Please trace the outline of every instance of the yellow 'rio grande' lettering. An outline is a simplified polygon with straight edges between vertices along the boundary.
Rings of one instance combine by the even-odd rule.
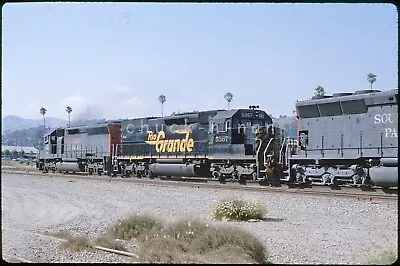
[[[184,151],[190,152],[193,150],[194,144],[194,140],[191,138],[189,138],[189,133],[191,132],[187,131],[183,132],[184,135],[185,133],[185,138],[181,139],[165,139],[165,133],[164,131],[160,131],[156,134],[151,131],[148,131],[148,137],[146,143],[150,144],[155,146],[156,152],[186,152]],[[183,133],[178,133],[178,134],[182,134]]]

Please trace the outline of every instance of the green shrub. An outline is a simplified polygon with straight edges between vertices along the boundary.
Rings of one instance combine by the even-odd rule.
[[[213,217],[218,220],[227,220],[246,221],[252,219],[263,219],[264,213],[262,206],[258,203],[247,200],[234,198],[235,199],[231,199],[225,200],[221,203],[217,205],[213,210]]]
[[[223,263],[262,263],[266,262],[267,256],[266,250],[262,242],[252,235],[243,230],[231,227],[215,227],[200,221],[183,220],[164,226],[156,219],[149,215],[142,214],[140,215],[135,215],[123,220],[108,230],[108,234],[114,237],[127,240],[134,240],[138,242],[139,249],[135,252],[139,257],[139,261],[147,263]],[[120,249],[109,245],[116,244],[105,237],[97,240],[98,245],[116,249]]]
[[[190,242],[197,237],[201,235],[208,230],[209,226],[203,222],[195,221],[183,220],[185,221],[179,221],[169,226],[165,229],[164,233],[176,239],[180,239],[185,241]]]
[[[153,229],[157,229],[162,228],[162,224],[158,220],[151,216],[146,214],[138,214],[121,221],[108,230],[113,237],[121,239],[128,240],[139,237],[141,235],[148,232]]]
[[[245,231],[234,228],[216,228],[201,222],[195,221],[179,221],[165,228],[150,231],[140,246],[139,253],[140,260],[150,263],[242,263],[263,263],[267,257],[265,248],[259,240]]]
[[[188,243],[191,243],[193,239],[201,235],[208,230],[209,227],[208,224],[202,222],[196,221],[182,220],[184,221],[178,221],[170,225],[166,226],[162,228],[154,228],[139,236],[137,239],[141,242],[149,241],[156,238],[170,238],[184,241]]]
[[[237,228],[229,227],[223,227],[217,228],[211,227],[201,235],[196,238],[192,243],[192,247],[196,249],[196,251],[202,254],[219,250],[226,252],[230,250],[234,255],[239,250],[242,255],[250,258],[256,262],[261,263],[265,261],[266,259],[265,247],[257,238],[245,231],[241,230]]]
[[[206,263],[207,261],[201,256],[194,254],[190,251],[190,246],[186,242],[181,239],[177,239],[170,237],[164,236],[162,237],[158,236],[148,240],[143,243],[138,250],[139,260],[146,263],[161,263],[172,264],[195,263]]]

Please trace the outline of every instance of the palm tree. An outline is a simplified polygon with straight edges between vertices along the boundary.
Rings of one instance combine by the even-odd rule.
[[[228,103],[228,111],[230,108],[230,102],[231,102],[233,98],[233,94],[229,92],[227,92],[224,96],[225,99]]]
[[[166,101],[166,96],[162,94],[158,97],[159,102],[160,100],[161,106],[162,116],[163,118],[163,105]]]
[[[317,88],[315,90],[315,95],[318,96],[323,96],[325,95],[325,91],[323,87],[321,86],[317,86]]]
[[[44,126],[44,134],[46,130],[45,121],[45,115],[47,111],[46,108],[42,107],[40,108],[40,112],[43,116]]]
[[[376,77],[378,76],[374,75],[376,74],[370,73],[367,75],[367,79],[368,81],[371,85],[370,89],[372,90],[372,85],[375,81],[376,83]]]
[[[70,127],[70,113],[72,112],[72,108],[69,106],[66,107],[66,112],[68,113],[69,121],[68,127]]]

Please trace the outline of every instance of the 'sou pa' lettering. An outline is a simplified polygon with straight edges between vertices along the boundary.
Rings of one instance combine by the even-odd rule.
[[[384,124],[389,123],[394,123],[394,122],[396,118],[396,114],[392,114],[388,113],[389,114],[379,114],[375,115],[375,124],[380,124],[380,123]]]
[[[388,138],[397,138],[398,136],[396,129],[397,128],[385,128],[385,137]]]

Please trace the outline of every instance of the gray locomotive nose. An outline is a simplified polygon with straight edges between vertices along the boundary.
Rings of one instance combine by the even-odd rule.
[[[293,180],[307,180],[308,182],[334,185],[343,184],[359,185],[392,186],[397,187],[398,141],[397,131],[398,127],[398,89],[389,91],[367,90],[357,91],[353,93],[338,93],[331,96],[326,95],[313,98],[309,100],[296,102],[296,108],[298,112],[298,132],[300,149],[294,159],[290,159],[290,164],[297,166],[291,170]]]

